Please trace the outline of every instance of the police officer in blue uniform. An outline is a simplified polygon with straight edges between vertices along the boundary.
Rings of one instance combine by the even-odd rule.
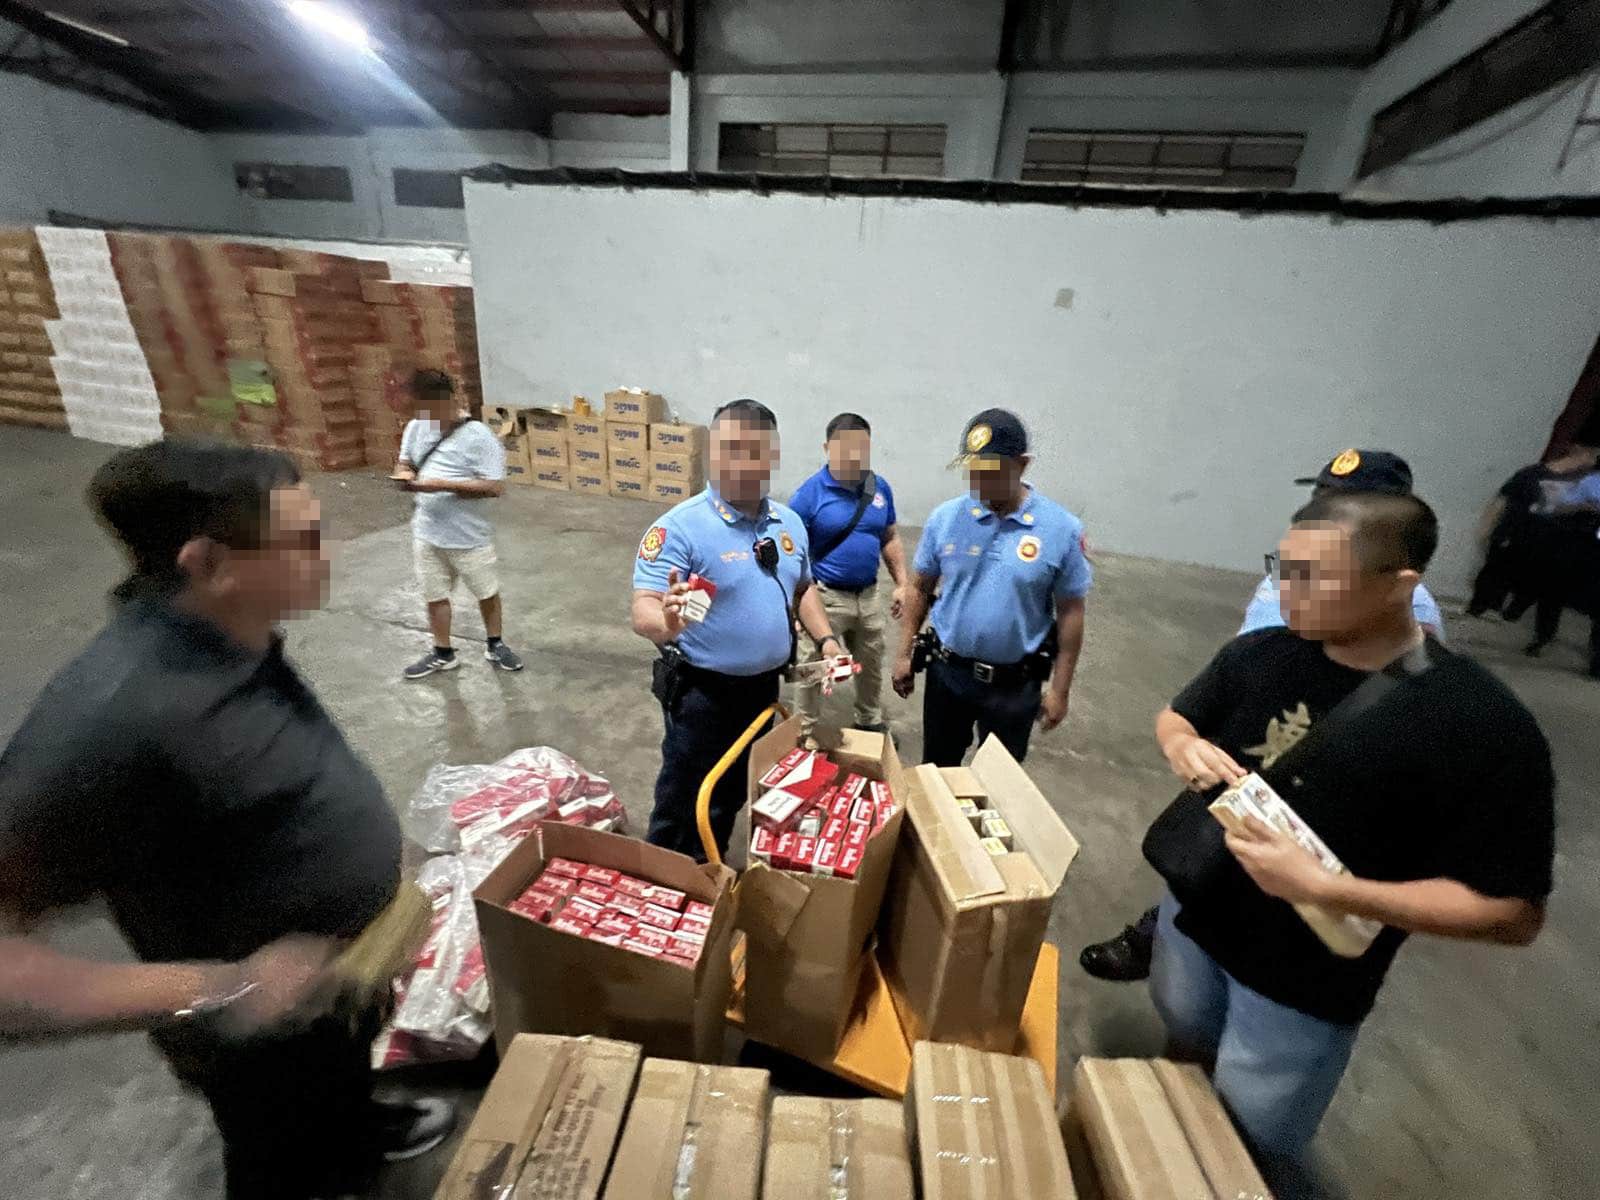
[[[1083,639],[1085,599],[1093,581],[1081,521],[1022,479],[1030,463],[1026,430],[1014,413],[989,408],[968,422],[956,463],[969,471],[970,494],[942,503],[928,518],[914,561],[913,589],[903,615],[903,641],[892,684],[902,698],[912,693],[918,657],[925,660],[928,677],[924,700],[923,758],[940,766],[959,766],[976,732],[980,741],[993,732],[1019,762],[1025,758],[1034,721],[1049,731],[1067,716],[1070,689]],[[931,636],[920,633],[931,606]]]
[[[766,496],[779,451],[776,417],[758,401],[740,398],[717,410],[710,429],[710,484],[704,492],[675,506],[645,532],[636,557],[632,611],[632,629],[661,648],[652,688],[664,710],[665,734],[647,841],[702,858],[694,811],[698,788],[720,758],[764,708],[777,699],[781,674],[795,654],[794,615],[827,655],[843,653],[814,589],[805,524],[789,509]],[[714,788],[710,818],[720,851],[725,852],[737,815],[745,800],[747,755],[741,755]]]

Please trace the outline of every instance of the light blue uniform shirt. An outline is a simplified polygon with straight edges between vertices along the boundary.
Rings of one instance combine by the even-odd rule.
[[[1278,588],[1271,576],[1265,576],[1258,585],[1248,606],[1238,634],[1241,635],[1263,629],[1281,627],[1286,624],[1281,613]],[[1441,643],[1445,640],[1443,614],[1437,603],[1424,585],[1419,584],[1413,594],[1413,612],[1417,622],[1432,629]]]
[[[680,581],[695,573],[715,584],[717,589],[705,621],[688,623],[677,642],[693,666],[735,676],[752,676],[780,668],[788,662],[791,649],[791,613],[797,593],[812,581],[809,546],[803,521],[785,505],[766,499],[761,516],[753,520],[725,503],[709,486],[705,491],[675,506],[646,531],[638,549],[633,578],[633,588],[666,591],[670,571],[676,567]],[[753,550],[756,541],[769,537],[777,544],[779,562],[775,575],[760,567]]]
[[[1583,477],[1568,488],[1562,498],[1565,504],[1578,504],[1600,508],[1600,472],[1594,472]]]
[[[488,498],[469,499],[447,492],[416,493],[412,527],[415,538],[431,546],[447,549],[468,549],[491,545],[494,530],[488,516]],[[505,477],[505,451],[497,436],[481,421],[467,421],[427,458],[418,480],[446,480],[450,481],[501,480]],[[414,419],[407,423],[402,435],[400,457],[415,465],[429,450],[441,441],[441,427],[437,421]]]
[[[1001,519],[972,496],[957,497],[937,507],[927,520],[913,565],[920,575],[939,577],[940,590],[932,608],[931,623],[943,644],[955,654],[997,665],[1016,663],[1040,648],[1054,620],[1054,600],[1086,596],[1094,574],[1085,554],[1083,528],[1078,518],[1031,488],[1018,510]]]

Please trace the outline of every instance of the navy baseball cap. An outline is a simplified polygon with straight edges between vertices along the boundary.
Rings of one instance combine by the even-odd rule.
[[[1297,484],[1342,491],[1399,495],[1410,495],[1413,491],[1413,475],[1409,464],[1401,457],[1388,451],[1348,449],[1335,456],[1316,476],[1296,479]]]
[[[981,469],[997,465],[1000,458],[1019,458],[1028,452],[1028,440],[1026,431],[1018,416],[1006,410],[994,408],[982,411],[969,421],[963,433],[961,450],[949,466]]]

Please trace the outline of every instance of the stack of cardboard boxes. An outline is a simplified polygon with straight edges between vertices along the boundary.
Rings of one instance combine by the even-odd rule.
[[[38,240],[31,230],[0,230],[0,422],[57,428],[66,427],[67,418],[50,360],[52,347],[46,332],[46,324],[58,315],[46,265]]]

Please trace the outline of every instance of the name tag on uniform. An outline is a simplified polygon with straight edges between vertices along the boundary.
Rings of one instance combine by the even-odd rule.
[[[691,574],[687,582],[689,590],[684,596],[682,615],[686,621],[701,622],[705,620],[714,598],[717,589],[716,584],[696,574]]]

